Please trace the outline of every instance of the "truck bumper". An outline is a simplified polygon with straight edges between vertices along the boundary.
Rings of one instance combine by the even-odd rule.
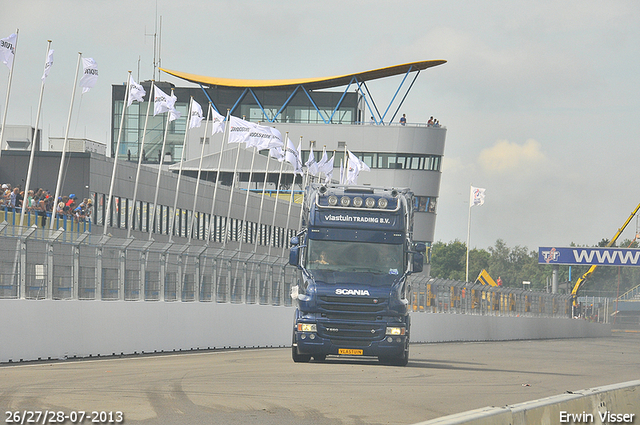
[[[389,336],[381,340],[365,342],[361,341],[333,340],[321,337],[314,333],[294,331],[294,344],[297,344],[297,350],[299,354],[315,356],[332,355],[367,356],[386,357],[396,357],[402,355],[407,343],[408,336]]]

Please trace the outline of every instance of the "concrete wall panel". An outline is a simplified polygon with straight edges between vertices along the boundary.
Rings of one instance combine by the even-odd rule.
[[[290,346],[291,332],[294,307],[198,302],[141,302],[125,301],[23,300],[0,299],[0,362],[71,357],[87,357],[91,356],[231,347],[253,347]],[[481,316],[431,313],[414,313],[412,317],[411,338],[413,342],[474,341],[607,336],[612,332],[610,326],[578,320],[549,318]]]

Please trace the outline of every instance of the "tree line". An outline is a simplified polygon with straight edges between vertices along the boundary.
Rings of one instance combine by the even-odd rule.
[[[530,250],[525,246],[508,247],[502,239],[498,239],[494,245],[485,250],[474,248],[469,251],[469,280],[473,283],[484,268],[494,280],[501,278],[503,287],[523,288],[523,281],[529,281],[531,290],[545,290],[551,287],[553,265],[538,264],[538,250]],[[581,287],[580,295],[590,295],[616,297],[640,284],[640,267],[599,266]],[[466,267],[466,244],[458,240],[447,243],[439,241],[434,243],[431,248],[431,277],[465,281]],[[590,267],[561,265],[559,269],[558,280],[559,284],[568,283],[568,293],[572,290],[574,284]],[[637,248],[639,243],[627,239],[614,247]],[[595,246],[604,248],[610,240],[604,239]],[[570,246],[576,246],[573,242]]]

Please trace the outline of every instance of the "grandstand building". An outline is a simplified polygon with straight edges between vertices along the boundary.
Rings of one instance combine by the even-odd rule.
[[[317,160],[325,149],[330,155],[335,155],[334,181],[346,148],[354,153],[372,169],[359,175],[358,185],[410,187],[414,193],[416,206],[414,239],[431,245],[434,233],[446,131],[443,126],[428,126],[426,122],[399,124],[401,102],[395,107],[375,104],[367,86],[367,81],[394,76],[404,76],[394,98],[406,97],[420,72],[446,61],[434,60],[406,64],[352,74],[326,78],[290,80],[236,80],[207,77],[164,69],[162,71],[189,83],[190,87],[180,87],[164,82],[155,83],[158,88],[177,97],[176,107],[183,116],[167,125],[167,113],[148,117],[144,149],[140,149],[148,107],[147,102],[133,103],[126,111],[118,156],[133,163],[143,153],[143,163],[157,167],[161,160],[169,171],[195,178],[201,169],[201,179],[214,184],[217,176],[222,186],[228,189],[232,180],[236,155],[239,151],[236,187],[241,188],[240,195],[235,196],[232,217],[241,220],[246,214],[247,228],[241,233],[263,233],[255,227],[260,215],[260,194],[266,181],[266,191],[275,192],[278,188],[280,163],[268,157],[266,151],[254,156],[252,150],[238,149],[236,144],[225,148],[219,159],[223,134],[204,135],[203,127],[190,130],[185,144],[189,100],[193,97],[204,109],[210,103],[217,112],[276,127],[284,135],[288,136],[296,146],[301,142],[304,162],[312,149]],[[111,151],[115,153],[126,87],[123,83],[112,87],[112,130]],[[280,182],[280,190],[302,190],[302,178],[294,176],[292,168],[285,166]],[[221,218],[227,210],[229,192],[218,192]],[[263,214],[271,215],[273,206],[263,206],[262,226],[272,223]],[[251,190],[248,212],[242,213],[247,188]],[[149,94],[151,81],[141,83]],[[280,206],[276,216],[286,213],[285,207]],[[207,203],[201,191],[197,196]],[[166,141],[163,135],[168,127]]]

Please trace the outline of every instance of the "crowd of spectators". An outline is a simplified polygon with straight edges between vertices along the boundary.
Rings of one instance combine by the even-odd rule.
[[[21,211],[24,207],[26,212],[36,212],[38,215],[51,217],[54,206],[53,195],[48,191],[41,188],[35,190],[28,190],[25,198],[24,189],[18,186],[13,188],[11,184],[3,183],[0,199],[0,209],[14,211],[12,212]],[[91,219],[91,215],[93,203],[91,199],[86,198],[81,201],[74,193],[67,196],[59,197],[56,207],[56,213],[59,218],[67,218],[72,219],[77,222],[83,222]]]

